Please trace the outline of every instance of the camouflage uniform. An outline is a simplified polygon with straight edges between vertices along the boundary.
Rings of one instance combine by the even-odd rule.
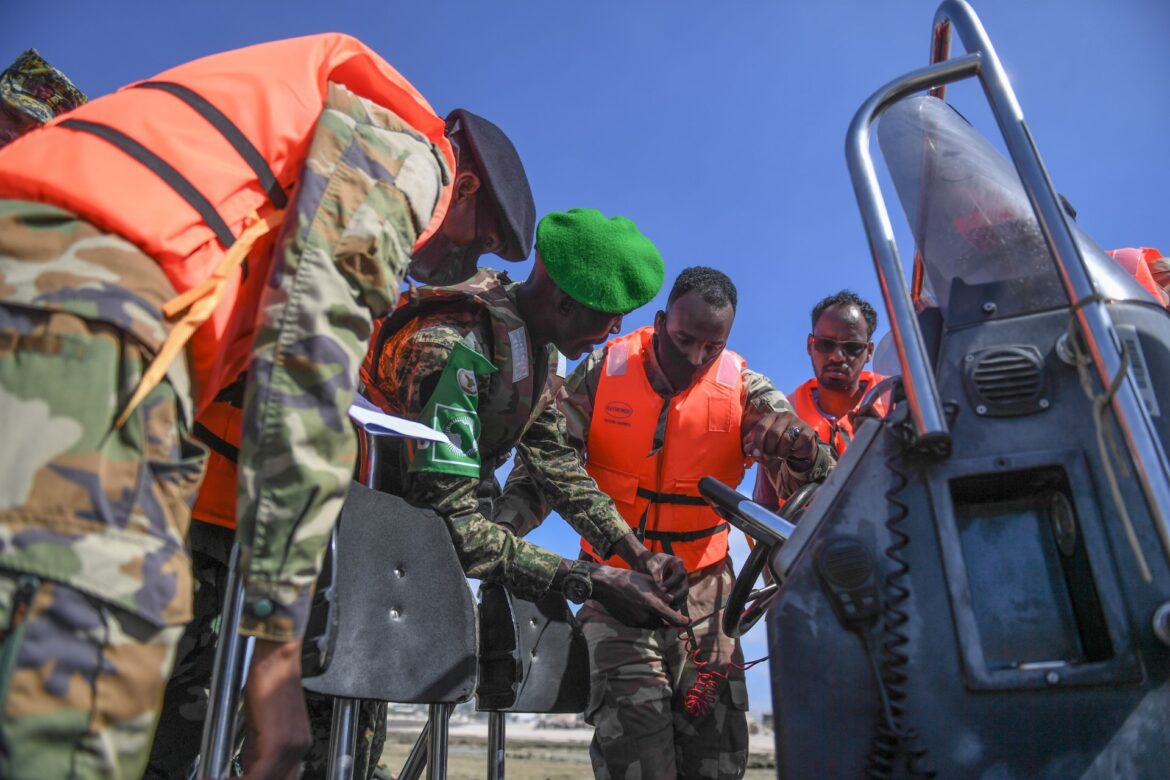
[[[547,592],[562,558],[521,539],[492,522],[484,511],[498,490],[493,474],[513,450],[550,504],[606,555],[630,530],[608,497],[601,493],[566,438],[565,418],[552,401],[561,382],[557,369],[560,357],[553,345],[533,345],[514,303],[517,286],[503,274],[485,268],[469,281],[453,287],[421,289],[381,326],[386,335],[379,351],[372,352],[363,375],[370,398],[388,412],[427,423],[450,434],[456,446],[428,447],[413,443],[398,445],[383,462],[380,487],[418,505],[429,506],[446,521],[466,575],[503,584],[523,599],[536,600]]]
[[[503,274],[485,268],[469,281],[447,288],[426,288],[408,293],[399,309],[380,325],[363,369],[366,395],[387,411],[446,431],[457,446],[423,447],[393,439],[384,444],[378,488],[432,509],[445,519],[466,575],[504,584],[520,597],[536,600],[547,592],[562,558],[514,536],[489,520],[492,500],[500,491],[493,472],[515,448],[559,511],[576,522],[582,533],[607,554],[630,530],[607,497],[601,494],[564,438],[564,420],[552,401],[560,384],[559,355],[553,345],[533,345],[515,303],[516,285]],[[371,734],[385,739],[385,708],[374,714],[366,701],[359,724],[363,743]],[[324,758],[329,710],[322,702],[311,706],[315,710],[313,755]],[[375,770],[379,750],[372,750],[367,776]]]
[[[225,599],[231,547],[234,539],[234,530],[197,521],[192,523],[188,539],[195,588],[192,620],[185,628],[179,642],[174,667],[167,682],[157,731],[154,738],[144,780],[161,780],[184,777],[198,756],[208,707],[210,682],[213,672],[215,652],[221,629],[221,612]]]
[[[385,744],[387,716],[387,703],[378,701],[362,700],[359,707],[352,777],[358,780],[373,778]],[[303,761],[303,769],[299,780],[324,780],[326,775],[333,714],[334,698],[306,691],[305,696],[312,734],[313,744]]]
[[[142,772],[180,625],[191,618],[192,574],[185,544],[191,499],[201,477],[203,449],[187,437],[191,390],[184,362],[178,361],[121,430],[111,425],[168,330],[160,306],[176,294],[157,264],[129,243],[57,208],[21,201],[0,201],[0,453],[5,478],[0,486],[0,568],[13,583],[25,576],[51,581],[54,599],[84,600],[106,619],[106,640],[166,646],[157,663],[133,665],[133,692],[116,718],[85,717],[84,739],[64,736],[52,746],[63,755],[96,741],[116,748],[81,776],[136,777]],[[241,446],[238,535],[247,559],[245,633],[280,642],[301,637],[323,551],[352,475],[357,446],[346,416],[373,318],[393,308],[417,232],[429,219],[436,191],[451,176],[438,152],[428,153],[429,170],[416,164],[408,181],[394,179],[405,155],[419,160],[420,137],[396,115],[333,84],[310,144],[302,176],[275,248],[275,258],[256,324]],[[56,622],[57,634],[25,652],[18,644],[30,631],[8,631],[2,650],[12,669],[0,741],[17,738],[31,751],[50,746],[28,735],[54,728],[46,713],[71,717],[86,704],[67,695],[91,677],[83,668],[73,685],[44,660],[74,645],[92,626]],[[3,777],[53,777],[53,772],[22,774],[11,753]],[[136,620],[136,631],[112,632],[114,621]],[[140,726],[129,737],[120,736],[123,722]],[[12,599],[0,597],[0,611],[11,612]]]
[[[41,124],[86,102],[86,97],[63,73],[49,65],[34,49],[28,49],[19,55],[13,63],[0,74],[0,147]]]
[[[692,638],[676,629],[645,630],[624,626],[595,601],[588,601],[578,614],[590,649],[591,699],[585,718],[596,727],[590,753],[597,778],[739,778],[745,773],[747,756],[747,698],[739,643],[721,633],[722,607],[734,581],[733,564],[729,558],[689,574],[688,614],[694,622]],[[591,419],[608,347],[597,349],[567,378],[556,402],[565,416],[567,438],[580,458],[587,454]],[[496,519],[524,535],[542,522],[552,507],[523,464],[517,463],[497,504]],[[727,434],[742,438],[766,413],[793,409],[767,377],[743,367],[742,428]],[[723,675],[704,715],[692,716],[683,709],[701,671],[687,656],[688,647],[698,646],[701,660]],[[822,444],[808,471],[796,472],[785,465],[778,467],[789,492],[805,482],[823,478],[835,462],[829,449]],[[650,386],[662,399],[675,394],[658,364],[653,350],[646,350],[644,364]],[[668,415],[660,415],[655,441],[663,440]]]

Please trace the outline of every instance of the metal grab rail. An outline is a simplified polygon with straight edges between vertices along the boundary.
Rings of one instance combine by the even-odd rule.
[[[235,725],[239,696],[244,677],[249,646],[254,640],[239,634],[237,629],[244,606],[244,585],[239,566],[240,547],[236,542],[231,550],[220,636],[217,644],[207,710],[202,734],[200,751],[194,774],[197,780],[222,780],[228,777],[234,748]]]
[[[974,76],[979,80],[1057,268],[1103,387],[1109,387],[1123,368],[1123,351],[1104,302],[1096,298],[1092,281],[1004,69],[977,15],[965,0],[944,0],[937,10],[932,31],[931,64],[887,84],[870,97],[857,112],[848,131],[845,153],[884,300],[891,315],[891,334],[896,345],[918,446],[942,455],[949,453],[950,436],[918,324],[869,150],[871,125],[893,103],[923,89],[942,99],[946,84]],[[1127,374],[1112,399],[1112,407],[1160,538],[1165,558],[1170,562],[1170,464],[1131,374]],[[950,31],[956,31],[968,54],[950,58]]]
[[[846,151],[847,162],[885,304],[890,316],[890,328],[902,368],[902,379],[915,431],[917,448],[946,457],[950,452],[951,438],[904,274],[888,212],[882,197],[870,150],[870,128],[888,107],[902,98],[931,87],[963,79],[979,73],[981,61],[979,54],[970,54],[916,70],[882,87],[865,102],[855,115],[847,134]]]
[[[349,780],[353,777],[359,716],[362,700],[338,697],[334,699],[325,777],[329,780]],[[376,435],[358,425],[360,481],[367,487],[374,488],[378,468]]]
[[[978,75],[1011,157],[1053,257],[1103,388],[1109,387],[1124,368],[1123,349],[1104,301],[1099,300],[1083,257],[1069,227],[1055,189],[1040,156],[1010,82],[979,18],[966,0],[945,0],[936,11],[932,37],[932,58],[937,62],[949,56],[951,30],[955,31],[967,52],[978,52],[983,59]],[[1170,563],[1170,472],[1165,451],[1130,371],[1112,398],[1112,407],[1163,546],[1164,555]],[[945,95],[945,87],[938,88],[938,97]]]

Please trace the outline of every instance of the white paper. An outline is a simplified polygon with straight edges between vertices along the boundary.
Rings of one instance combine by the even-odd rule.
[[[388,435],[450,444],[448,437],[443,433],[436,431],[424,424],[384,413],[363,396],[356,395],[348,411],[350,418],[359,424],[366,432],[376,435]]]

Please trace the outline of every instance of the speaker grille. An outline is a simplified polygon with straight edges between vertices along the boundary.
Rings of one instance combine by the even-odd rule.
[[[1037,350],[1030,346],[1008,346],[983,350],[969,355],[966,361],[968,369],[965,375],[966,385],[979,415],[1008,416],[1030,414],[1048,407],[1048,403],[1044,396],[1047,383],[1042,358]]]

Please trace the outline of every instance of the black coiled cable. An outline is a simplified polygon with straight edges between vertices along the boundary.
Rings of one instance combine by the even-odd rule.
[[[902,552],[911,539],[901,526],[909,514],[909,506],[898,497],[910,481],[900,452],[896,452],[887,461],[887,467],[894,476],[895,484],[885,495],[890,508],[885,525],[890,536],[890,543],[883,551],[894,567],[883,577],[883,617],[880,641],[881,656],[879,684],[884,704],[882,716],[878,718],[867,762],[867,777],[873,780],[887,780],[893,777],[899,755],[905,755],[908,777],[930,779],[938,773],[929,766],[926,748],[922,745],[916,732],[906,726],[906,692],[908,655],[903,650],[910,640],[902,629],[910,617],[901,607],[909,599],[910,591],[905,579],[911,569]]]

